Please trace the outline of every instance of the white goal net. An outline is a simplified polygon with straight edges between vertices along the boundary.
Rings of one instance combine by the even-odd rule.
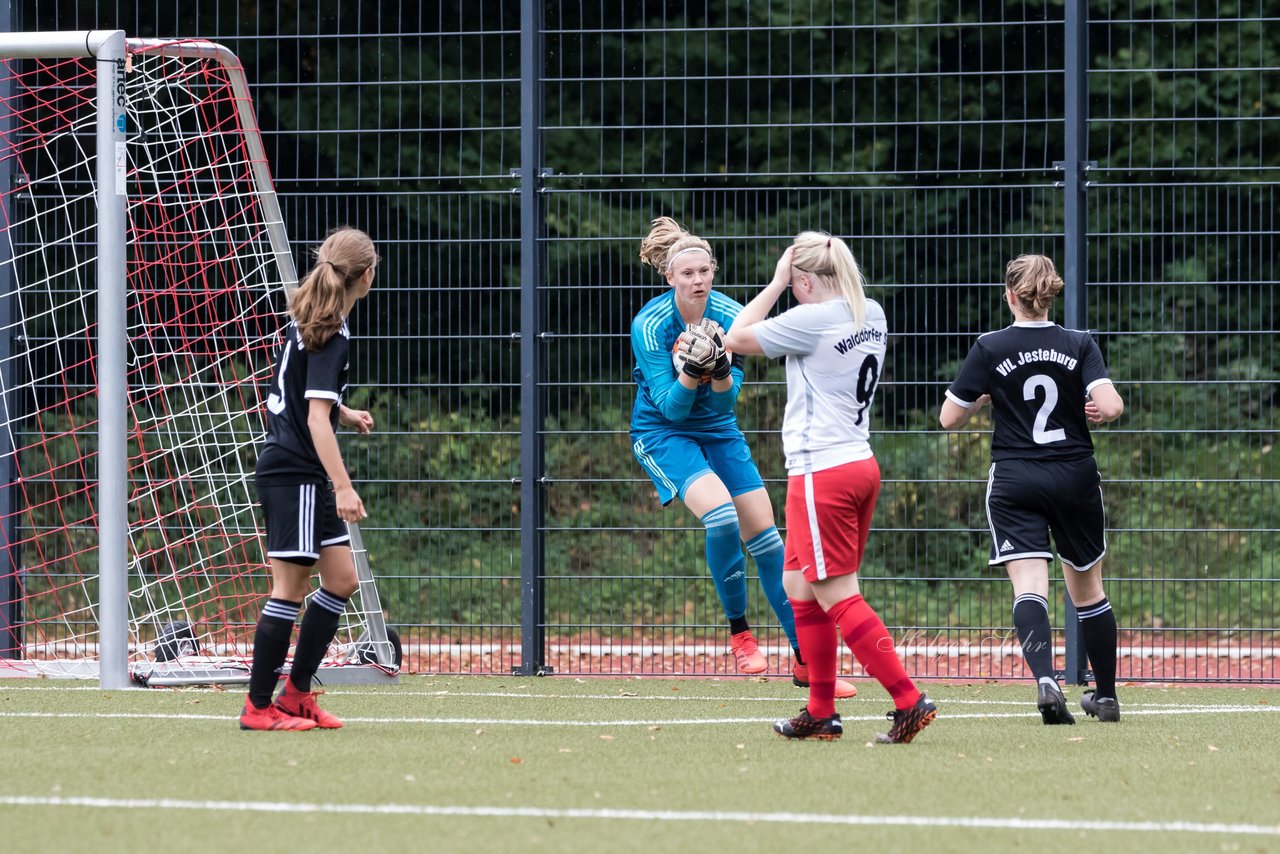
[[[98,60],[23,58],[0,60],[0,162],[3,219],[0,223],[0,563],[0,673],[7,668],[92,677],[101,646],[100,575],[112,570],[100,553],[99,416],[104,407],[99,354],[99,326],[97,254],[99,156],[107,156],[126,197],[125,417],[127,472],[127,651],[134,678],[213,674],[219,682],[244,671],[269,578],[252,480],[256,449],[265,429],[263,401],[282,324],[286,293],[297,279],[241,70],[230,53],[206,42],[129,42],[123,76],[124,146],[102,154],[95,146]],[[361,583],[325,667],[364,663],[358,670],[395,670],[375,588],[360,554]]]

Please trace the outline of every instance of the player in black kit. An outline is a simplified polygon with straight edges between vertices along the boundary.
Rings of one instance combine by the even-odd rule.
[[[1102,585],[1101,564],[1105,549],[1103,497],[1088,424],[1110,423],[1121,415],[1125,405],[1110,379],[1099,348],[1087,332],[1066,329],[1048,320],[1049,310],[1064,285],[1049,257],[1023,254],[1006,265],[1004,297],[1015,320],[1011,326],[978,337],[947,392],[940,415],[941,426],[949,430],[963,426],[984,404],[991,403],[995,416],[986,504],[992,540],[990,564],[1004,564],[1014,587],[1013,617],[1026,662],[1038,682],[1037,702],[1044,724],[1074,724],[1055,674],[1047,603],[1049,562],[1054,558],[1050,534],[1063,568],[1068,593],[1076,606],[1087,652],[1094,671],[1096,688],[1081,699],[1083,711],[1104,721],[1120,720],[1115,688],[1117,625]]]
[[[342,402],[347,382],[349,333],[346,319],[355,303],[369,293],[379,258],[368,235],[354,228],[342,228],[331,233],[316,252],[316,263],[290,297],[289,312],[293,319],[284,331],[268,401],[268,433],[256,465],[255,480],[266,521],[267,551],[272,573],[272,590],[256,627],[248,696],[239,722],[243,730],[299,730],[342,727],[340,719],[318,707],[311,683],[358,582],[352,559],[346,522],[356,522],[368,516],[343,463],[335,434],[338,423],[368,434],[374,424],[368,412],[346,408]],[[294,623],[310,588],[313,569],[320,575],[320,585],[302,619],[289,679],[273,704],[272,697],[288,652]]]

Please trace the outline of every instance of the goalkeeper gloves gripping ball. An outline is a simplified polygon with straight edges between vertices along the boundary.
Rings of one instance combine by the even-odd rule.
[[[716,351],[713,343],[704,335],[700,334],[699,328],[691,323],[677,340],[676,351],[683,373],[700,380],[712,371],[716,357]]]
[[[709,318],[704,318],[696,327],[701,333],[713,346],[716,355],[709,370],[714,381],[726,379],[730,376],[731,366],[731,359],[724,346],[724,330],[717,322]]]

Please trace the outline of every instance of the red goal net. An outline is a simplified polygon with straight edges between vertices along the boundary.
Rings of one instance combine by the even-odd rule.
[[[130,42],[126,71],[126,143],[113,166],[125,179],[127,221],[128,645],[132,671],[153,671],[157,663],[243,668],[269,581],[252,480],[256,445],[265,431],[263,401],[294,269],[239,65],[215,44]],[[3,189],[0,252],[0,650],[0,667],[89,676],[99,648],[98,425],[96,234],[95,60],[13,59],[0,62],[0,171],[12,176]],[[367,618],[379,605],[363,584],[332,651],[331,665],[367,656]]]

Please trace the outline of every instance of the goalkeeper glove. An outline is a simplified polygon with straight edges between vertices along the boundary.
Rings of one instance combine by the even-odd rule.
[[[724,330],[717,322],[709,318],[704,318],[698,326],[698,330],[711,342],[715,349],[715,358],[710,368],[710,372],[713,380],[720,380],[727,379],[730,375],[732,363],[724,345]]]
[[[715,361],[716,355],[715,348],[711,341],[694,329],[688,329],[677,339],[676,350],[678,359],[681,363],[681,372],[700,380],[709,373]]]

